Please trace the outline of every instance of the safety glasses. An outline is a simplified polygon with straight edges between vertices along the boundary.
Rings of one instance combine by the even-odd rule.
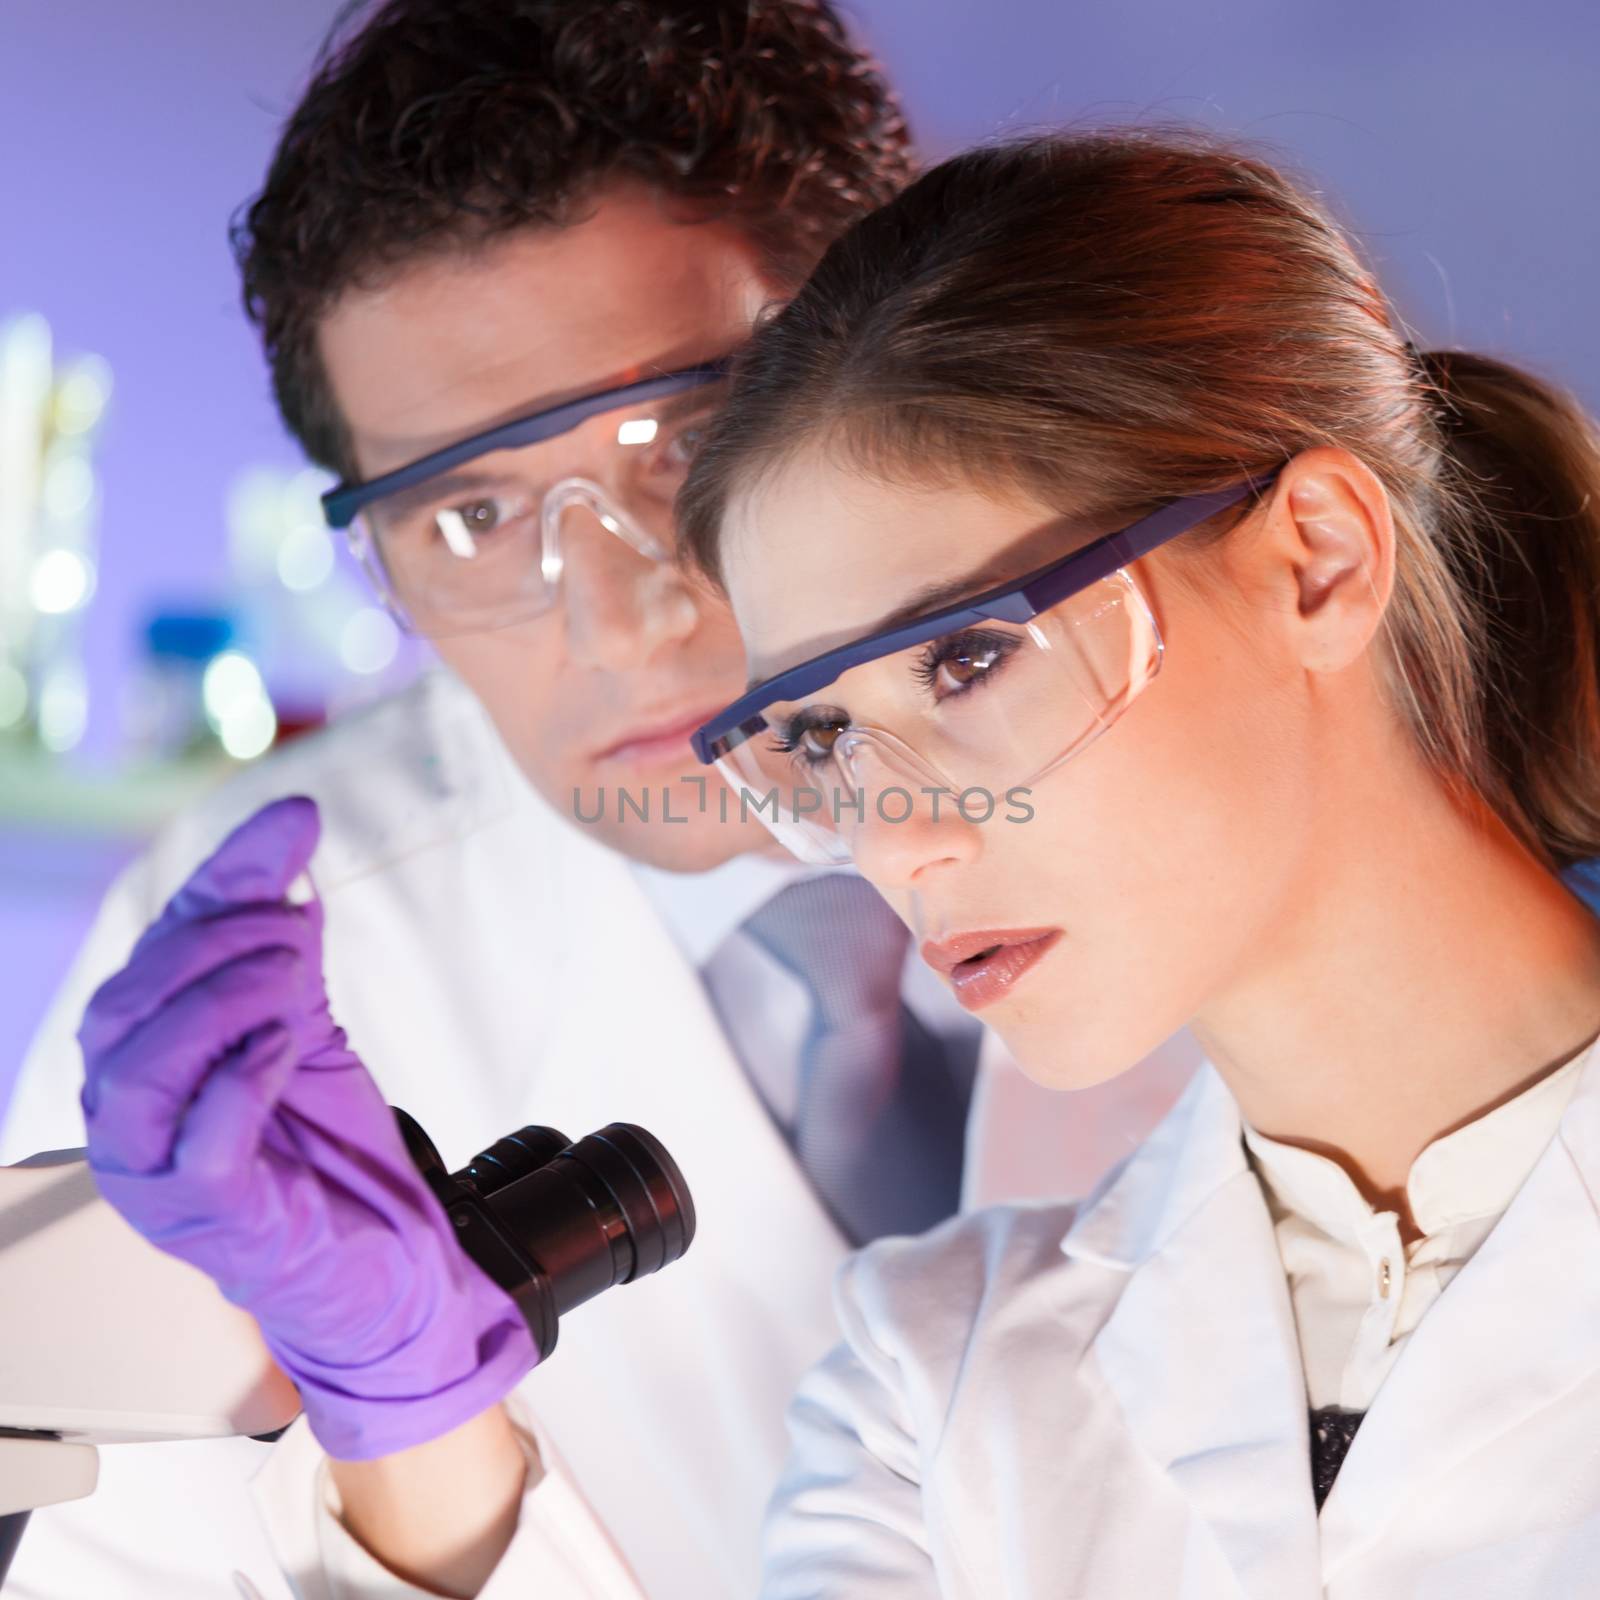
[[[1082,750],[1119,717],[1159,671],[1163,647],[1154,616],[1127,568],[1139,558],[1271,485],[1275,473],[1211,493],[1175,500],[1135,523],[1012,582],[818,655],[753,687],[693,735],[700,762],[717,765],[752,812],[800,859],[824,864],[849,860],[858,834],[867,824],[904,822],[944,803],[972,821],[989,820],[1014,790],[1034,782]]]
[[[587,565],[613,583],[630,571],[642,597],[666,592],[655,570],[675,554],[672,507],[701,433],[722,400],[726,367],[716,361],[662,374],[537,411],[472,436],[364,483],[341,483],[322,497],[328,525],[347,531],[353,549],[395,617],[411,632],[433,637],[499,628],[535,617],[553,607],[565,582]]]

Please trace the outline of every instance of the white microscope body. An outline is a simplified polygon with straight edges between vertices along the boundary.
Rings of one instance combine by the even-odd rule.
[[[97,1483],[97,1444],[273,1433],[288,1424],[301,1410],[297,1391],[271,1359],[254,1319],[228,1302],[204,1274],[149,1245],[99,1196],[80,1151],[62,1151],[0,1169],[0,1516],[87,1496]]]

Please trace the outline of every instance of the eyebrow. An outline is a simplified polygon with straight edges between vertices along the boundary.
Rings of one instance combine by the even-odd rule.
[[[1071,519],[1063,516],[1037,526],[980,567],[960,577],[928,583],[915,590],[910,599],[851,636],[851,642],[872,637],[983,594],[1013,580],[1020,584],[1039,568],[1072,553],[1064,550],[1038,561],[1036,547],[1064,529]],[[777,675],[769,672],[747,678],[744,691],[750,692]]]
[[[549,391],[504,412],[467,433],[438,440],[423,448],[415,441],[407,441],[403,448],[375,450],[376,466],[364,469],[364,481],[373,481],[462,442],[513,423],[619,387],[682,370],[688,363],[654,360],[626,370],[625,374],[597,388],[589,387]],[[726,380],[702,386],[711,392],[703,397],[700,386],[639,407],[640,411],[654,415],[663,421],[670,421],[689,410],[718,403],[717,397],[726,393]]]
[[[916,620],[923,616],[983,593],[1007,579],[1008,571],[992,562],[986,567],[960,578],[926,585],[915,593],[909,601],[875,621],[865,636],[870,636]]]
[[[726,382],[711,382],[666,398],[640,409],[654,412],[659,420],[669,422],[694,411],[714,409],[725,401],[727,389]]]
[[[1073,551],[1057,543],[1073,519],[1063,515],[1036,526],[978,568],[957,578],[931,582],[916,590],[906,602],[878,619],[869,630],[869,636],[916,620],[925,615],[978,596],[1011,581],[1022,582],[1041,567],[1065,558]],[[1093,541],[1093,534],[1079,541],[1084,545]],[[1053,546],[1041,552],[1041,545]]]
[[[481,492],[497,487],[506,482],[510,475],[505,473],[455,472],[436,479],[431,478],[422,483],[384,498],[392,509],[402,515],[417,511],[444,496],[472,492]]]
[[[957,579],[926,585],[915,593],[908,602],[876,620],[870,627],[856,635],[856,640],[869,638],[980,594],[1006,580],[1006,571],[995,562],[976,572]],[[770,680],[775,674],[759,673],[747,678],[744,689],[747,693]]]
[[[725,383],[709,383],[638,407],[638,414],[652,416],[659,422],[669,426],[686,416],[715,409],[725,397]],[[393,498],[403,511],[412,509],[415,504],[432,499],[440,492],[454,492],[464,488],[480,487],[499,480],[499,475],[475,477],[430,478],[408,490],[398,492]],[[481,432],[556,408],[567,401],[534,402]],[[424,459],[430,451],[372,475],[379,478],[391,471],[402,470],[413,461]],[[520,447],[507,447],[514,453]]]

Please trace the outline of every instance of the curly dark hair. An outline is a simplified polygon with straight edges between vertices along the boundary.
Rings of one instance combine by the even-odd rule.
[[[893,194],[909,176],[911,159],[905,120],[875,66],[853,44],[827,0],[388,0],[347,4],[322,50],[311,83],[284,130],[261,192],[230,230],[247,313],[260,330],[281,417],[312,459],[339,472],[351,470],[345,428],[320,367],[317,323],[340,293],[424,254],[531,225],[562,225],[607,178],[636,177],[697,212],[740,218],[781,278],[798,282],[834,235]]]

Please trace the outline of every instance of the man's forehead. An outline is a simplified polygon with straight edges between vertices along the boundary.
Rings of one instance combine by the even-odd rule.
[[[724,354],[740,340],[773,289],[761,275],[754,250],[732,229],[644,220],[627,230],[596,218],[566,230],[538,230],[485,247],[430,258],[374,287],[351,292],[337,303],[318,329],[323,366],[364,475],[374,475],[527,412]]]

